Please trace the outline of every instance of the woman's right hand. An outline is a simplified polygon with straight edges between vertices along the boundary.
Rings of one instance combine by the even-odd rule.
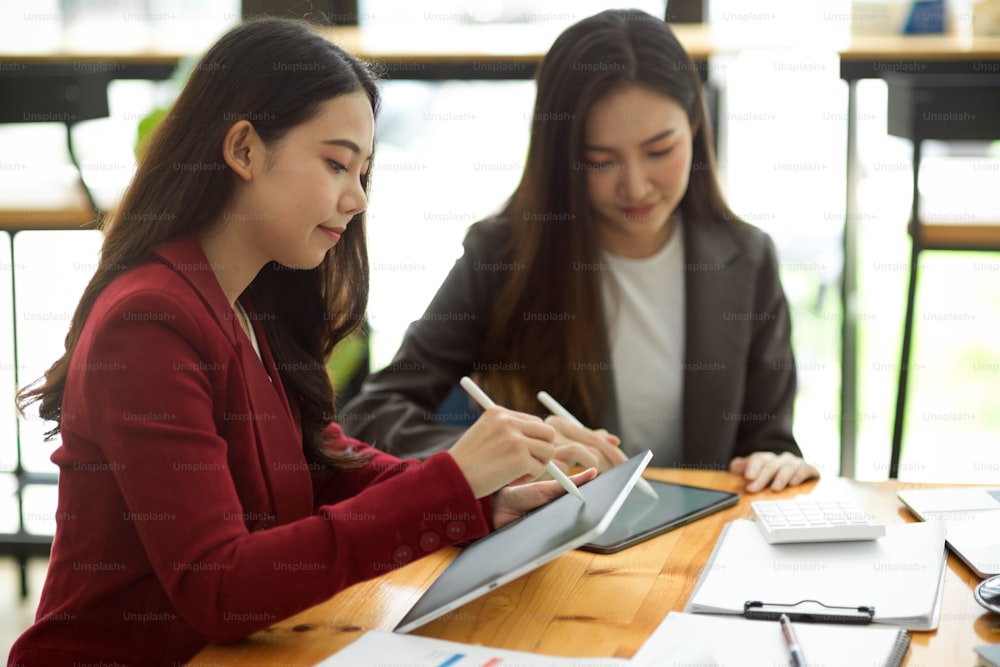
[[[556,430],[535,416],[499,407],[494,407],[486,410],[452,447],[449,451],[456,463],[462,471],[477,498],[485,497],[510,484],[534,480],[545,474],[545,465],[554,458]]]
[[[581,468],[595,468],[601,473],[629,459],[619,447],[621,443],[620,438],[603,429],[592,430],[586,427],[573,423],[565,418],[552,415],[544,421],[556,429],[557,435],[554,443],[556,447],[555,461],[558,466],[565,472]]]

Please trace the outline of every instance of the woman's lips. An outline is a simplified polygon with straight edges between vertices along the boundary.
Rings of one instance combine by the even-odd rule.
[[[632,219],[648,217],[655,209],[655,204],[641,206],[624,208],[623,212],[626,219]]]
[[[327,227],[320,225],[319,228],[335,243],[339,241],[345,229],[344,227],[339,227],[335,228]]]

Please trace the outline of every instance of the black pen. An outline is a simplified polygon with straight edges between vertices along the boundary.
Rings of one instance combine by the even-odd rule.
[[[794,667],[806,667],[806,661],[800,644],[792,626],[790,619],[787,614],[781,614],[779,621],[784,639],[788,647]]]

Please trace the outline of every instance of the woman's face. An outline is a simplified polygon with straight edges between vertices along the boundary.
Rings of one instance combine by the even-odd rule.
[[[323,103],[313,118],[293,128],[274,146],[265,147],[265,165],[257,171],[247,194],[246,207],[259,218],[245,227],[247,233],[255,235],[254,244],[269,259],[292,268],[311,268],[317,266],[340,238],[352,218],[366,208],[368,199],[361,184],[368,170],[373,146],[374,118],[370,102],[362,91],[336,97]]]
[[[615,255],[637,258],[648,257],[663,247],[672,234],[674,223],[671,217],[686,192],[692,160],[692,133],[686,112],[672,97],[644,88],[630,85],[612,92],[595,102],[586,117],[584,150],[588,199],[595,221],[599,241],[605,249]]]

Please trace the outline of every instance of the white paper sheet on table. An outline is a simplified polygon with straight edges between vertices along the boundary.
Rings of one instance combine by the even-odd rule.
[[[350,645],[320,663],[315,667],[383,667],[390,665],[401,667],[628,667],[631,663],[626,659],[607,658],[579,658],[557,657],[448,641],[406,634],[376,631],[370,631]]]
[[[699,647],[683,646],[656,652],[655,661],[647,664],[636,663],[626,659],[606,657],[558,657],[454,642],[412,635],[377,631],[370,631],[350,645],[320,663],[316,667],[454,667],[659,667],[666,665],[709,664],[701,662],[705,655]]]

